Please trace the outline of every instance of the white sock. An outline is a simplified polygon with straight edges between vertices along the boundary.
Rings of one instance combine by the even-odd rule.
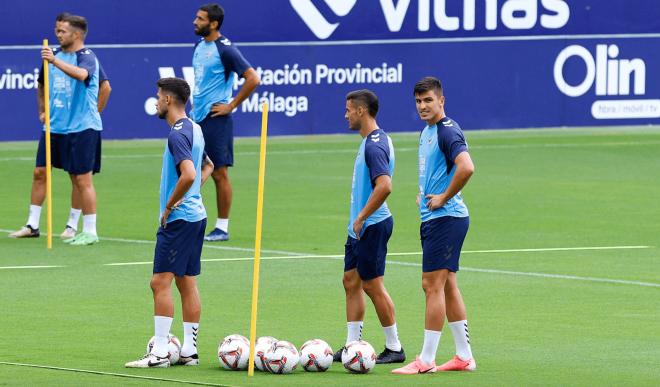
[[[215,228],[217,228],[225,232],[228,232],[228,223],[229,219],[225,219],[217,218]]]
[[[71,208],[70,217],[68,223],[67,221],[67,226],[72,228],[77,231],[78,227],[79,219],[82,211],[81,209],[77,209]]]
[[[92,235],[97,236],[96,223],[97,214],[92,214],[90,215],[83,215],[83,233],[87,233]]]
[[[41,211],[42,211],[42,206],[30,205],[29,219],[28,220],[27,225],[28,225],[33,229],[38,229],[39,227]]]
[[[168,337],[173,319],[172,317],[158,316],[154,316],[155,330],[155,340],[154,345],[152,351],[153,354],[159,357],[166,357],[168,353],[167,347],[168,341]]]
[[[455,341],[456,347],[456,354],[460,359],[465,361],[470,359],[473,357],[470,344],[468,331],[467,320],[460,320],[462,321],[450,322],[449,323]]]
[[[362,339],[361,338],[363,325],[363,321],[357,321],[353,322],[347,322],[347,338],[346,345],[353,341]]]
[[[190,356],[197,353],[197,348],[196,344],[199,324],[197,323],[193,323],[183,322],[184,330],[184,342],[181,351],[181,356],[189,357]]]
[[[391,350],[397,352],[401,350],[401,344],[399,340],[396,323],[394,325],[387,327],[382,327],[385,334],[386,340],[386,348]]]
[[[438,331],[424,330],[424,343],[421,355],[419,356],[424,364],[429,365],[434,361],[437,350],[441,336],[442,331]]]

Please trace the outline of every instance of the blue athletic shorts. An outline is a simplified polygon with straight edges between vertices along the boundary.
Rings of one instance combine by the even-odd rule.
[[[215,168],[226,166],[233,166],[233,116],[231,113],[227,115],[212,117],[210,112],[205,119],[198,123],[201,127],[205,143],[205,151],[213,163]]]
[[[157,242],[155,250],[153,273],[172,272],[178,277],[199,275],[201,270],[201,256],[204,234],[207,222],[206,218],[197,222],[188,222],[182,219],[171,222],[167,224],[167,228],[159,227],[157,234]]]
[[[93,129],[88,129],[83,131],[75,133],[70,133],[66,135],[67,140],[68,166],[64,169],[71,174],[76,175],[81,175],[90,172],[99,173],[101,168],[101,132]]]
[[[420,230],[421,243],[423,251],[423,272],[430,272],[443,269],[447,269],[452,272],[457,272],[459,269],[459,260],[460,254],[469,226],[469,217],[464,217],[460,218],[448,216],[436,218],[421,223]]]
[[[51,163],[54,168],[67,169],[67,163],[68,159],[66,141],[66,134],[50,133],[51,159]],[[46,149],[45,131],[43,131],[39,141],[36,162],[36,167],[46,167]]]
[[[368,226],[359,241],[349,235],[345,247],[345,272],[353,269],[357,267],[357,272],[362,280],[370,280],[384,275],[385,269],[387,250],[387,244],[392,234],[393,228],[393,217],[391,216],[378,223]]]

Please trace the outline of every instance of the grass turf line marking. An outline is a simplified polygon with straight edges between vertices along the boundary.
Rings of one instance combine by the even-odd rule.
[[[572,147],[587,147],[610,146],[626,146],[649,145],[655,145],[660,144],[660,141],[651,141],[647,142],[621,142],[599,143],[573,143],[543,144],[499,145],[483,145],[485,146],[473,145],[469,149],[504,149],[527,148],[549,148]],[[315,154],[334,153],[354,153],[356,149],[340,149],[338,150],[311,150],[289,151],[267,151],[267,155]],[[162,154],[156,154],[150,155],[106,155],[102,156],[103,159],[110,158],[141,158],[162,157]],[[0,158],[0,161],[34,161],[35,157],[15,157],[13,158]],[[245,156],[254,155],[259,155],[259,152],[236,152],[235,155]],[[396,151],[417,151],[419,148],[397,148]]]
[[[0,269],[27,269],[46,268],[52,268],[67,267],[65,266],[10,266],[6,267],[0,267]]]
[[[152,377],[136,375],[113,373],[104,372],[98,371],[74,369],[48,366],[18,363],[4,362],[0,362],[0,364],[17,366],[21,366],[54,370],[68,371],[86,373],[101,375],[113,376],[131,378],[144,379],[160,381],[172,382],[188,384],[212,386],[225,387],[230,387],[232,386],[210,383],[200,382],[161,378]]]
[[[156,241],[139,240],[129,239],[115,238],[99,237],[100,240],[105,240],[110,241],[130,243],[151,244],[155,244]],[[241,251],[254,252],[254,249],[246,248],[223,246],[212,246],[204,244],[205,248],[224,250]],[[288,255],[295,256],[305,256],[306,254],[292,252],[273,250],[264,250],[266,249],[260,251],[267,253]],[[14,230],[8,230],[0,229],[0,232],[11,233],[17,232]],[[59,234],[53,234],[53,236],[59,236]],[[45,232],[41,235],[47,235]]]

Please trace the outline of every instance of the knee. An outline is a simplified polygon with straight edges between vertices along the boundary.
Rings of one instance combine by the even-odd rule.
[[[229,180],[228,171],[226,167],[219,167],[214,170],[212,174],[212,178],[217,182],[221,183],[226,182]]]
[[[437,287],[435,282],[429,279],[425,278],[422,281],[422,287],[426,295],[434,294],[443,291]]]
[[[156,278],[152,278],[150,284],[153,293],[155,294],[160,292],[166,289],[167,284],[166,284],[162,281]]]
[[[35,168],[34,173],[34,180],[37,181],[46,181],[46,168],[41,168],[37,167],[39,168]]]
[[[359,281],[357,281],[344,275],[343,280],[342,280],[344,288],[347,294],[355,292],[359,290],[360,286]]]
[[[382,295],[383,293],[384,288],[378,283],[373,283],[370,281],[364,281],[362,285],[362,288],[368,296],[372,299],[373,299]]]
[[[84,190],[92,186],[92,182],[91,178],[86,175],[77,175],[75,181],[76,179],[76,184],[80,190]]]

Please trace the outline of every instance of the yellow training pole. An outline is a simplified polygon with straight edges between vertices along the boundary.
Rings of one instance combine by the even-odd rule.
[[[256,333],[258,294],[259,276],[262,223],[263,197],[265,177],[266,143],[267,135],[268,104],[264,102],[263,106],[262,125],[260,157],[257,216],[254,267],[252,304],[250,342],[250,349],[248,375],[253,377],[254,373],[254,365]]]
[[[47,190],[47,247],[48,249],[52,248],[52,192],[51,188],[52,184],[51,179],[51,155],[50,132],[50,117],[49,94],[49,81],[48,62],[44,59],[44,95],[45,117],[45,123],[46,127],[45,136],[46,158]],[[48,48],[48,41],[46,38],[43,42],[43,47]]]

